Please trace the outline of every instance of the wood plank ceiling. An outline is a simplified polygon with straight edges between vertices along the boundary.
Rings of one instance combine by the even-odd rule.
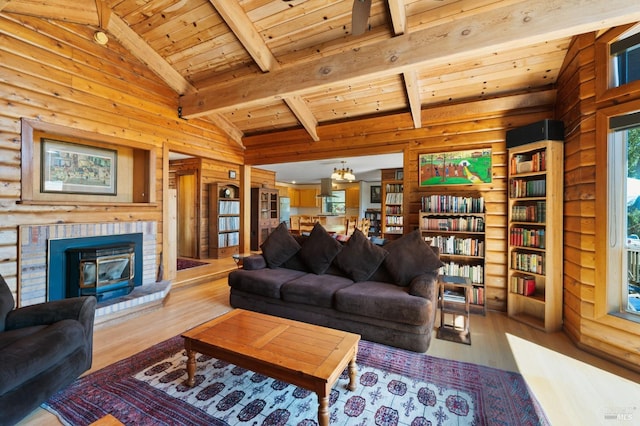
[[[92,31],[104,30],[112,43],[119,43],[153,70],[180,96],[178,113],[187,119],[197,117],[213,121],[240,143],[242,136],[305,127],[310,139],[319,140],[318,129],[331,122],[399,112],[411,112],[415,127],[422,127],[420,110],[428,106],[468,101],[553,88],[572,35],[640,20],[640,9],[627,0],[540,1],[496,0],[373,0],[367,31],[359,36],[351,35],[352,0],[5,0],[0,0],[1,13],[24,14],[88,25]]]

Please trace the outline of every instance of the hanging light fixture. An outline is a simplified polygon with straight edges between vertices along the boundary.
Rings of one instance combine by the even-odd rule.
[[[341,169],[335,168],[331,176],[331,179],[339,181],[346,180],[350,182],[354,181],[356,179],[353,173],[353,169],[349,169],[345,167],[346,161],[341,161],[342,165]]]

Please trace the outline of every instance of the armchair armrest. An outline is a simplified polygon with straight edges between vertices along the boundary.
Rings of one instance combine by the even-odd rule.
[[[97,301],[94,296],[85,296],[47,302],[20,308],[10,311],[6,318],[5,330],[9,330],[38,325],[48,325],[66,319],[74,319],[79,321],[86,330],[93,330],[93,326]]]
[[[248,270],[252,270],[263,269],[267,267],[266,259],[260,254],[254,254],[244,258],[243,263],[243,269]]]

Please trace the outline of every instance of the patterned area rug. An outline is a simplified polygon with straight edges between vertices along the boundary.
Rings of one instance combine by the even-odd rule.
[[[315,393],[246,370],[225,362],[201,355],[197,357],[196,385],[192,388],[186,387],[186,358],[181,337],[177,336],[80,379],[50,399],[43,407],[56,414],[66,425],[84,425],[110,414],[126,424],[147,425],[317,425],[318,402]],[[335,425],[549,425],[541,408],[529,390],[521,375],[478,365],[446,360],[361,340],[358,355],[358,379],[356,391],[347,391],[348,375],[346,370],[333,388],[330,398],[330,424]]]
[[[177,261],[177,270],[181,270],[195,267],[200,266],[207,265],[207,263],[190,259],[178,258]]]

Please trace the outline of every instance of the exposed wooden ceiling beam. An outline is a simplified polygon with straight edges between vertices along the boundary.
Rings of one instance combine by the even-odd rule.
[[[279,64],[277,60],[265,43],[252,22],[248,17],[238,2],[226,0],[209,0],[210,2],[221,16],[241,43],[263,72],[271,71],[279,68]]]
[[[298,96],[293,96],[283,99],[310,135],[315,142],[319,141],[320,139],[317,132],[317,127],[318,123],[316,118],[306,104],[303,99]]]
[[[209,0],[222,17],[243,46],[258,65],[264,73],[279,69],[280,65],[275,57],[258,32],[255,27],[242,8],[237,2],[231,2],[227,0]],[[315,142],[319,140],[317,132],[317,120],[305,102],[298,96],[290,96],[283,99],[290,109],[310,135]]]
[[[0,11],[2,11],[4,7],[8,4],[10,0],[0,0]]]
[[[162,57],[154,50],[118,16],[113,14],[109,20],[108,30],[118,41],[124,47],[145,64],[179,94],[193,93],[196,89],[185,79]],[[243,132],[221,115],[216,113],[209,114],[210,120],[223,130],[230,138],[244,148],[242,142]]]
[[[111,9],[108,4],[106,0],[95,0],[98,19],[98,24],[101,29],[105,30],[108,28],[111,15]]]
[[[610,0],[606,2],[595,0],[581,0],[570,2],[563,0],[550,0],[545,2],[523,1],[457,21],[447,22],[437,26],[375,43],[350,52],[320,58],[302,64],[283,67],[268,74],[228,82],[218,85],[200,88],[197,93],[185,95],[181,100],[183,114],[187,117],[195,117],[239,105],[248,106],[296,95],[303,95],[314,91],[323,90],[350,82],[358,82],[404,72],[413,68],[434,66],[465,57],[479,57],[498,51],[520,47],[592,31],[607,26],[614,26],[640,20],[640,9],[627,0]]]
[[[404,0],[388,0],[389,10],[392,22],[393,29],[394,35],[401,35],[405,33],[407,28],[407,22],[405,4]]]
[[[417,71],[411,70],[403,73],[407,96],[409,100],[409,104],[412,117],[415,128],[422,128],[421,119],[421,102],[419,82],[417,75]]]

